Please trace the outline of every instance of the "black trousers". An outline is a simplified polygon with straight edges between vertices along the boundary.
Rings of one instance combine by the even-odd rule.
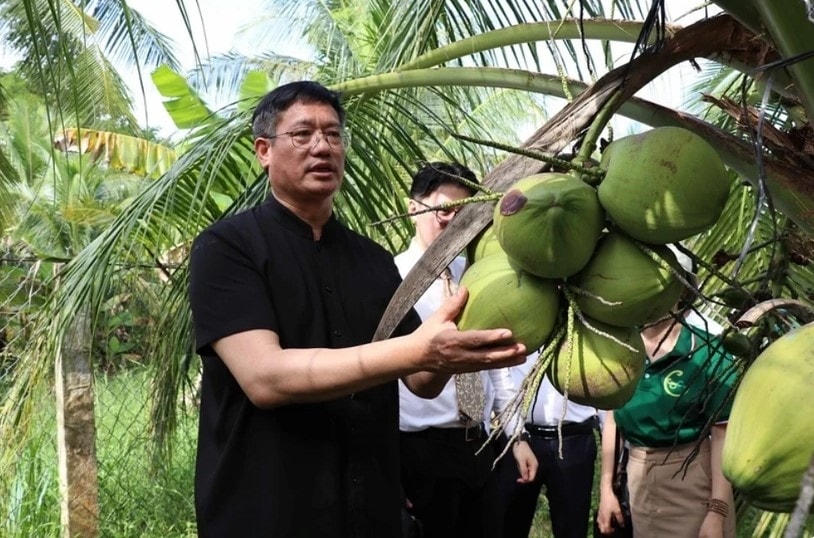
[[[401,433],[401,458],[402,482],[406,497],[414,505],[410,511],[421,523],[425,538],[444,538],[467,537],[498,538],[502,536],[496,473],[491,470],[495,455],[493,446],[488,445],[480,453],[476,454],[486,440],[485,434],[480,439],[467,440],[461,431],[444,432],[433,429],[429,432]]]
[[[597,453],[597,445],[595,435],[591,432],[571,435],[563,438],[563,460],[559,457],[558,440],[531,435],[529,442],[538,460],[539,466],[535,481],[529,484],[519,484],[515,481],[519,476],[514,460],[511,456],[502,458],[498,464],[499,496],[503,513],[503,538],[527,538],[537,506],[538,497],[544,485],[548,502],[553,533],[555,538],[585,538],[588,534],[590,519],[594,470]]]

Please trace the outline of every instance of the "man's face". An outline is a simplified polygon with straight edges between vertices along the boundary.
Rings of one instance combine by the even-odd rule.
[[[336,111],[328,104],[299,102],[292,105],[279,116],[274,139],[261,138],[255,139],[255,152],[260,163],[267,171],[276,197],[295,206],[311,203],[330,201],[340,188],[344,172],[345,149],[342,144],[330,143],[324,133],[335,133],[342,130]],[[302,132],[316,131],[313,143],[297,148],[288,133],[298,133],[294,141],[302,140]]]
[[[426,249],[437,238],[450,222],[457,212],[457,208],[452,210],[422,213],[413,217],[416,228],[416,238],[421,248]],[[429,206],[436,206],[448,202],[460,200],[471,196],[467,188],[457,184],[444,184],[425,197],[415,200],[409,200],[408,207],[410,212],[425,210]]]

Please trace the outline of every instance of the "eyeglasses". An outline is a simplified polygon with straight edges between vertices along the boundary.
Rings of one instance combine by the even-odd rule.
[[[349,146],[351,141],[350,133],[339,129],[330,129],[326,130],[316,129],[296,129],[296,130],[280,133],[270,136],[264,138],[271,140],[284,135],[288,135],[294,148],[309,149],[315,145],[323,138],[327,141],[331,148],[338,149]]]
[[[428,209],[431,209],[435,216],[436,220],[440,223],[446,222],[456,215],[462,208],[462,206],[454,207],[451,208],[435,209],[431,206],[419,200],[414,199],[415,202]]]

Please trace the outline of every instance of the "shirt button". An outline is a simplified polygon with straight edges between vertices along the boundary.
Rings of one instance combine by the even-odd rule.
[[[327,293],[332,293],[333,291],[332,287],[328,286],[324,286],[326,287],[324,288]]]
[[[651,375],[646,373],[644,377],[647,378],[651,377],[649,376]]]
[[[338,329],[337,329],[333,331],[334,336],[339,337],[342,335],[342,331]]]

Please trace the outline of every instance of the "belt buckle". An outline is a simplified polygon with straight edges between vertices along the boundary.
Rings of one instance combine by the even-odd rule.
[[[476,424],[469,427],[465,427],[465,441],[467,442],[476,440],[480,439],[481,435],[481,429],[480,431],[481,426],[480,424]],[[475,436],[470,436],[470,432],[474,432],[471,434]]]

